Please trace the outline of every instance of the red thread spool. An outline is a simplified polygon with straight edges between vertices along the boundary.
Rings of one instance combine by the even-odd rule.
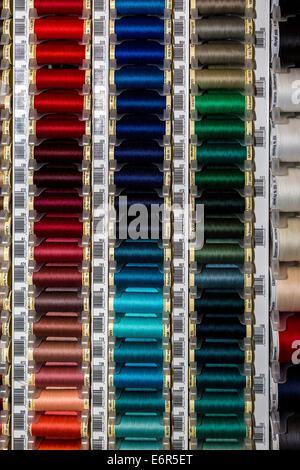
[[[73,292],[67,291],[63,292],[59,291],[43,291],[39,296],[35,298],[34,306],[37,313],[58,312],[74,312],[81,313],[84,309],[84,303],[83,298],[79,297],[77,292]]]
[[[50,194],[46,191],[41,194],[42,195],[34,197],[34,210],[41,212],[48,212],[55,211],[62,214],[66,212],[73,213],[81,213],[83,210],[83,198],[77,194]]]
[[[34,222],[34,233],[36,236],[41,238],[49,236],[69,237],[80,238],[83,236],[83,222],[80,222],[77,217],[72,219],[54,218],[45,217],[38,222]]]
[[[83,11],[86,7],[86,3],[85,0],[34,0],[33,7],[36,9],[39,16],[55,14],[66,15],[73,15],[82,16]]]
[[[279,331],[279,362],[286,362],[284,363],[292,362],[292,356],[295,351],[299,350],[299,345],[297,346],[295,341],[300,341],[300,315],[294,315],[287,318],[286,327],[286,331]],[[296,347],[293,348],[293,342]]]
[[[76,40],[81,41],[85,32],[86,26],[86,21],[81,19],[55,16],[56,17],[41,18],[35,19],[34,22],[33,31],[36,35],[38,40],[59,40],[63,39]]]
[[[77,416],[45,415],[40,416],[37,422],[31,425],[31,432],[32,436],[39,437],[48,437],[76,439],[80,439],[82,436],[82,425]]]
[[[33,360],[39,363],[52,362],[66,362],[79,363],[83,362],[83,349],[79,345],[77,341],[42,341],[38,347],[34,348],[33,353]]]
[[[47,165],[34,172],[33,181],[34,184],[39,187],[66,188],[81,187],[82,183],[83,173],[79,171],[73,166],[53,166]]]
[[[34,383],[37,388],[54,387],[75,387],[80,388],[85,385],[85,376],[77,365],[75,366],[63,366],[65,365],[57,366],[43,365],[40,369],[35,375],[34,379]]]
[[[3,408],[3,398],[0,398],[0,409],[2,412]]]
[[[65,163],[72,162],[81,163],[83,159],[83,155],[84,151],[82,146],[79,146],[76,141],[72,141],[67,143],[64,141],[56,141],[48,140],[43,142],[39,145],[34,147],[34,158],[38,163],[55,162]]]
[[[88,122],[79,120],[76,116],[66,116],[62,117],[58,115],[50,116],[43,117],[35,122],[36,128],[36,138],[56,138],[60,139],[64,138],[73,138],[80,139],[88,133]]]
[[[39,113],[64,113],[82,114],[84,107],[84,103],[85,99],[83,95],[79,95],[79,93],[75,92],[69,91],[63,91],[65,92],[58,91],[54,92],[50,91],[45,92],[35,96],[34,99],[34,106],[35,110]]]
[[[54,42],[36,45],[35,57],[38,65],[57,64],[65,65],[69,64],[78,65],[82,65],[84,60],[90,58],[90,46],[83,45],[65,41],[67,42]]]
[[[76,451],[81,450],[81,440],[74,440],[64,439],[60,440],[56,439],[43,439],[38,446],[37,450],[42,451],[48,451],[52,450],[57,451]]]
[[[43,242],[42,244],[34,248],[34,260],[39,263],[56,262],[74,262],[81,263],[84,258],[84,249],[77,244],[79,243],[67,243]]]
[[[33,273],[32,280],[34,285],[38,287],[58,287],[56,286],[65,287],[82,287],[82,273],[78,269],[78,267],[52,267],[44,266],[38,271]]]
[[[82,324],[80,324],[77,317],[58,317],[44,316],[37,322],[33,323],[33,334],[37,337],[65,337],[82,338]]]
[[[88,84],[88,76],[90,75],[90,71],[83,70],[77,69],[62,69],[58,70],[54,69],[40,69],[35,71],[35,84],[38,89],[82,89],[83,85]]]

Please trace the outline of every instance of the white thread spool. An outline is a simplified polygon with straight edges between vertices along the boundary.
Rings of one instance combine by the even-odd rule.
[[[277,153],[280,161],[285,162],[300,162],[300,119],[294,119],[296,118],[288,120],[290,121],[286,124],[277,124],[274,126],[277,137]]]
[[[283,212],[300,212],[300,168],[289,168],[287,171],[287,175],[277,176],[273,179],[276,186],[276,209]]]
[[[276,86],[277,92],[273,94],[274,106],[279,108],[283,112],[300,112],[300,71],[298,68],[287,73],[277,73],[275,79],[273,82],[273,86]]]

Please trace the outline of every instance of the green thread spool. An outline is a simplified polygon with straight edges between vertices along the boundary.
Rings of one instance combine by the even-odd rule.
[[[204,144],[200,146],[197,146],[196,151],[197,162],[201,165],[243,165],[247,158],[247,147],[237,144]]]
[[[218,364],[220,361],[225,364],[243,364],[245,360],[245,355],[244,351],[239,348],[239,343],[234,341],[230,342],[213,341],[204,341],[200,349],[194,350],[195,358],[195,362],[202,364]]]
[[[119,346],[114,348],[114,361],[117,363],[145,363],[143,364],[152,363],[159,364],[163,362],[164,358],[164,352],[160,344],[156,342],[144,341],[139,342],[131,341],[123,341]]]
[[[154,416],[145,416],[123,415],[118,423],[116,423],[115,430],[115,438],[124,438],[128,437],[135,438],[164,438],[165,434],[165,428],[160,417]]]
[[[211,218],[205,218],[204,225],[204,232],[205,240],[210,239],[244,239],[244,224],[240,222],[237,218],[230,218],[226,219],[216,218],[215,219]]]
[[[138,413],[153,412],[163,414],[165,411],[165,401],[162,396],[162,392],[155,392],[147,391],[149,392],[126,391],[122,391],[120,395],[116,397],[115,406],[116,413],[120,413],[120,414],[132,412]]]
[[[162,450],[162,442],[154,439],[142,440],[143,439],[138,440],[138,439],[133,440],[127,439],[123,439],[121,442],[117,441],[116,448],[116,449],[123,450],[132,451],[143,450],[147,451]]]
[[[118,322],[114,323],[113,328],[113,336],[117,338],[150,338],[161,339],[163,336],[163,325],[160,319],[155,318],[135,317],[122,317]]]
[[[206,115],[207,114],[213,115],[232,114],[243,116],[245,115],[246,107],[246,97],[239,93],[220,93],[211,92],[201,95],[195,97],[195,110],[200,114]]]
[[[200,448],[203,450],[213,451],[218,450],[222,451],[231,450],[244,450],[244,446],[243,442],[237,442],[232,440],[232,441],[223,442],[213,441],[208,441],[204,442],[202,447]]]
[[[219,168],[213,169],[208,168],[201,171],[195,173],[195,185],[200,189],[221,190],[240,189],[244,189],[245,185],[245,173],[237,169],[227,168],[226,167],[222,168],[218,167]]]
[[[202,264],[230,264],[243,265],[245,260],[244,249],[237,244],[229,243],[216,243],[214,244],[206,243],[201,250],[195,250],[195,259],[197,263]]]
[[[196,434],[197,438],[201,440],[212,439],[218,439],[225,440],[229,439],[236,440],[244,440],[247,434],[247,430],[245,424],[237,418],[235,417],[204,416],[202,420],[197,424],[196,429]]]
[[[243,414],[245,410],[245,404],[237,392],[204,392],[200,399],[195,401],[195,412],[198,414]]]
[[[244,143],[245,137],[245,133],[246,129],[245,124],[241,119],[210,119],[206,118],[198,121],[194,121],[195,129],[195,133],[200,140],[215,139],[228,139],[232,140],[236,139]]]
[[[234,214],[243,213],[245,210],[245,198],[241,196],[238,192],[234,191],[229,191],[221,193],[217,192],[204,191],[201,196],[195,199],[195,205],[202,204],[205,206],[205,213],[206,215],[210,214],[215,215]]]
[[[206,290],[203,295],[199,298],[195,299],[195,309],[198,314],[224,314],[222,315],[231,314],[243,314],[245,306],[244,299],[241,298],[238,293],[234,291],[230,292],[218,291],[208,291]]]
[[[246,387],[246,377],[240,373],[240,371],[237,365],[222,365],[221,366],[215,365],[211,366],[209,365],[205,365],[202,370],[201,373],[196,376],[196,385],[198,390],[207,389],[214,389],[231,390],[233,389],[240,390]]]

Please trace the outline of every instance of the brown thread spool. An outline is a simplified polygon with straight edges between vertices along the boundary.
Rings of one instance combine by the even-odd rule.
[[[210,40],[223,40],[227,39],[234,40],[244,40],[245,36],[245,20],[241,18],[237,17],[222,17],[220,18],[210,17],[208,18],[200,19],[195,21],[196,31],[199,40],[207,41]]]
[[[300,288],[299,290],[300,282],[300,267],[287,267],[287,278],[283,280],[277,280],[277,310],[284,312],[300,312]]]
[[[82,337],[82,324],[80,324],[77,317],[73,318],[67,317],[50,316],[46,315],[37,322],[33,323],[33,334],[38,337],[71,337],[78,338]]]
[[[204,15],[232,14],[244,15],[246,6],[246,0],[196,0],[196,7],[199,14]]]
[[[200,65],[245,65],[245,46],[242,44],[228,43],[218,44],[212,43],[207,44],[195,45],[195,57]]]
[[[78,390],[42,390],[39,397],[34,400],[34,411],[82,411],[84,408],[84,399],[80,398]]]
[[[67,292],[54,291],[50,292],[42,292],[35,300],[34,305],[36,313],[59,312],[74,312],[81,313],[84,309],[84,305],[83,298],[79,297],[77,292]]]
[[[244,89],[246,84],[246,76],[244,70],[233,70],[227,69],[225,70],[195,70],[195,81],[200,89]]]
[[[34,348],[33,353],[33,360],[39,363],[49,362],[56,363],[54,362],[71,363],[79,363],[83,361],[83,350],[79,345],[77,341],[42,341],[38,347]]]

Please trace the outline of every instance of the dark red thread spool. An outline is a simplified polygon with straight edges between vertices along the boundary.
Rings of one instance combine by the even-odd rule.
[[[52,115],[50,116],[43,117],[35,122],[35,134],[37,138],[56,138],[60,139],[64,138],[73,138],[80,139],[88,133],[88,121],[82,121],[74,116],[66,116],[62,117],[59,115]]]
[[[55,92],[51,91],[47,91],[38,95],[34,96],[34,109],[39,113],[61,113],[82,114],[85,104],[85,97],[76,92],[73,92],[69,90],[63,92],[59,90]]]
[[[49,243],[44,241],[42,244],[34,248],[34,260],[39,263],[56,262],[65,262],[69,263],[72,262],[76,262],[81,263],[84,258],[84,249],[78,245],[78,243],[58,243],[53,242]]]
[[[78,218],[71,219],[55,218],[45,217],[38,222],[34,222],[34,233],[36,236],[41,238],[49,236],[69,237],[80,238],[83,236],[83,222],[80,222]]]
[[[83,45],[66,41],[67,42],[57,42],[52,41],[52,42],[40,44],[36,45],[35,54],[35,58],[38,65],[56,64],[65,65],[82,65],[84,60],[90,60],[90,46]]]
[[[47,140],[34,147],[34,158],[38,163],[55,162],[63,163],[65,164],[69,162],[80,163],[82,162],[84,154],[84,148],[75,141],[65,142],[67,141],[59,141]]]
[[[81,363],[84,359],[83,354],[83,350],[80,346],[77,341],[42,341],[39,346],[34,348],[33,353],[33,358],[35,362],[42,363],[48,362],[71,363]]]
[[[300,316],[295,314],[295,315],[291,316],[287,318],[286,326],[286,330],[278,332],[279,338],[279,362],[286,362],[284,363],[292,362],[292,357],[295,352],[300,349]]]
[[[77,292],[64,291],[66,292],[56,291],[43,291],[39,296],[35,298],[34,306],[37,313],[58,312],[74,312],[81,313],[84,309],[84,303],[83,298],[79,297]]]
[[[62,365],[58,366],[43,365],[38,372],[34,375],[34,383],[37,388],[54,387],[75,387],[80,388],[85,385],[85,376],[77,365],[71,366],[66,366]]]
[[[39,271],[33,272],[32,279],[33,284],[38,287],[80,287],[82,286],[82,273],[79,271],[77,266],[75,267],[62,266],[58,267],[48,266],[43,266]]]
[[[33,323],[33,334],[37,337],[67,337],[82,338],[82,324],[79,322],[77,317],[73,317],[44,316],[37,322]]]
[[[66,15],[73,15],[82,16],[83,11],[86,7],[86,3],[85,0],[34,0],[33,7],[36,9],[39,16],[55,14]]]
[[[63,39],[76,40],[81,41],[86,30],[86,21],[78,18],[66,17],[54,16],[56,17],[40,18],[34,19],[33,32],[37,37],[38,40],[59,40]]]
[[[35,196],[34,201],[34,210],[41,212],[51,212],[55,211],[62,214],[67,212],[72,213],[81,213],[83,209],[83,198],[76,193],[66,194],[61,194],[49,193],[46,191],[39,196]]]
[[[82,436],[82,425],[77,416],[60,415],[58,414],[54,415],[44,414],[39,417],[37,422],[31,425],[31,432],[32,436],[39,437],[49,437],[61,438],[80,439]]]
[[[81,187],[82,183],[83,173],[77,170],[76,167],[70,166],[61,166],[47,165],[36,171],[35,170],[33,178],[33,182],[37,187],[56,188],[66,188]]]
[[[35,71],[35,84],[38,89],[77,89],[81,90],[84,84],[88,84],[90,73],[90,71],[83,70],[77,69],[40,69]]]

